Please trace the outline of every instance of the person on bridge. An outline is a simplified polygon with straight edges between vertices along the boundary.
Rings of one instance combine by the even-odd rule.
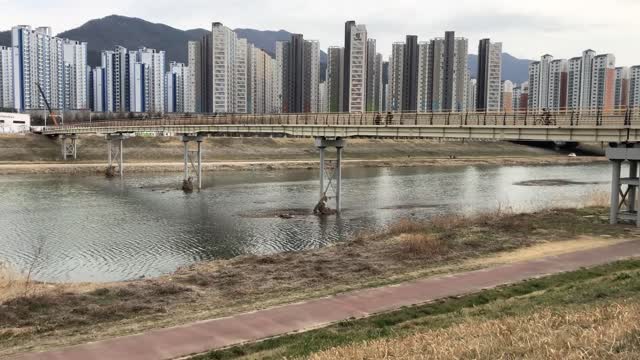
[[[375,119],[374,122],[375,125],[381,125],[382,120],[381,113],[379,112],[377,112],[374,119]]]
[[[393,115],[391,111],[389,111],[386,116],[386,125],[390,125],[391,124],[393,119]]]
[[[551,114],[547,108],[543,108],[542,113],[543,122],[545,125],[549,125],[551,122]]]

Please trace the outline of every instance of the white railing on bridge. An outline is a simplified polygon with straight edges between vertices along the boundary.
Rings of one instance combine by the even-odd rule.
[[[252,114],[168,114],[152,117],[128,119],[95,120],[88,122],[68,122],[59,126],[47,126],[45,130],[69,130],[75,128],[145,126],[151,127],[201,125],[303,125],[326,126],[479,126],[506,127],[532,127],[536,126],[559,127],[615,127],[640,126],[640,109],[626,109],[605,111],[595,110],[543,112],[531,112],[527,111],[511,112],[436,112],[427,113],[417,112],[397,112],[381,113],[377,112],[355,113],[310,113]]]

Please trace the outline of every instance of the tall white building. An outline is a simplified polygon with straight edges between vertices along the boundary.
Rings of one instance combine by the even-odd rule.
[[[429,77],[430,83],[427,96],[431,103],[431,107],[427,110],[436,112],[442,110],[444,93],[444,78],[443,78],[445,63],[445,55],[444,38],[437,38],[430,41],[429,50],[430,61],[429,68]]]
[[[276,44],[276,54],[275,65],[274,78],[275,82],[274,89],[274,110],[277,114],[283,112],[283,76],[285,69],[285,58],[286,58],[284,42],[277,41]]]
[[[579,109],[587,109],[591,107],[591,100],[592,93],[591,88],[593,84],[592,80],[593,68],[593,61],[595,57],[595,51],[589,49],[583,52],[581,60],[580,81],[580,88]]]
[[[0,108],[14,108],[14,102],[13,65],[14,59],[14,47],[6,47],[0,46]]]
[[[229,113],[234,111],[234,81],[235,69],[234,62],[236,51],[237,36],[233,31],[220,23],[215,22],[212,26],[212,51],[213,67],[212,71],[213,83],[213,112],[218,113]]]
[[[349,74],[349,103],[348,112],[362,112],[366,111],[366,96],[367,86],[366,82],[367,78],[367,31],[365,25],[354,25],[351,30]]]
[[[169,65],[169,70],[165,76],[165,84],[166,88],[165,93],[165,104],[167,112],[173,112],[182,113],[186,112],[186,102],[189,91],[189,68],[182,63],[172,62]]]
[[[548,104],[550,64],[553,59],[552,55],[546,55],[542,56],[541,60],[534,62],[529,65],[529,86],[528,107],[530,110],[537,111],[547,108]]]
[[[200,79],[202,75],[202,66],[201,47],[199,41],[189,41],[187,46],[188,64],[188,73],[186,85],[187,87],[187,97],[185,100],[185,112],[202,112],[202,106],[199,102],[199,97],[202,92],[202,83]]]
[[[116,73],[116,68],[115,61],[116,57],[114,51],[106,50],[101,51],[101,67],[103,74],[103,84],[104,92],[103,96],[104,100],[101,108],[106,112],[112,112],[117,111],[115,96],[116,97],[115,84],[119,82],[120,77]]]
[[[13,77],[14,83],[14,108],[19,110],[40,109],[45,109],[45,102],[38,90],[37,84],[40,85],[52,109],[64,109],[65,103],[65,81],[63,45],[64,40],[53,36],[50,27],[41,27],[34,29],[28,26],[17,26],[12,28],[12,45],[14,49]],[[83,68],[87,68],[85,63]]]
[[[304,40],[304,87],[303,96],[304,112],[318,112],[319,102],[320,67],[320,45],[318,40]]]
[[[250,55],[253,51],[248,48],[250,47],[246,39],[236,39],[235,44],[235,55],[232,59],[233,71],[234,72],[232,84],[232,105],[233,103],[232,112],[237,113],[248,113],[251,105],[248,97],[251,92],[249,85]]]
[[[575,57],[568,60],[568,94],[567,107],[570,109],[579,109],[581,106],[581,90],[582,68],[582,57]]]
[[[382,85],[382,78],[383,64],[382,55],[376,52],[376,39],[367,39],[367,46],[366,59],[367,63],[366,86],[366,111],[382,111],[382,96],[383,92]]]
[[[589,100],[589,108],[592,110],[610,110],[614,108],[615,94],[615,56],[612,54],[603,54],[593,57],[592,62],[592,70],[590,76],[591,82]]]
[[[630,68],[630,90],[629,103],[629,107],[633,109],[640,109],[640,65],[638,66],[634,66]]]
[[[65,109],[89,109],[88,101],[87,76],[87,42],[72,41],[65,38],[63,45],[65,89]]]
[[[403,86],[404,55],[405,43],[397,42],[392,45],[392,55],[389,63],[390,81],[389,83],[390,87],[389,111],[397,111],[401,110]]]
[[[320,112],[324,113],[329,111],[328,101],[327,82],[321,82],[319,86],[319,112]]]
[[[427,112],[431,110],[430,88],[432,84],[432,75],[430,72],[431,67],[430,44],[429,42],[420,42],[418,45],[418,64],[417,103],[417,111],[422,112]]]
[[[449,111],[465,111],[467,100],[467,88],[466,84],[468,76],[468,39],[461,37],[455,37],[454,32],[445,32],[445,49],[447,49],[447,43],[454,42],[453,57],[451,57],[450,50],[446,50],[446,63],[453,63],[453,73],[449,74],[446,67],[444,74],[445,79],[452,75],[453,81],[448,84],[448,88],[445,94],[445,106],[442,110]],[[451,65],[447,65],[449,68]]]
[[[96,67],[90,71],[90,82],[89,80],[90,88],[91,100],[90,107],[92,111],[97,112],[102,112],[106,111],[105,107],[106,99],[106,86],[105,82],[106,78],[106,69],[100,67]]]
[[[469,79],[468,84],[468,88],[467,92],[468,94],[467,101],[467,110],[471,112],[475,112],[477,108],[477,79]]]
[[[157,112],[163,112],[165,109],[164,101],[165,97],[164,90],[165,92],[165,52],[147,48],[140,48],[136,54],[136,59],[134,75],[137,81],[135,83],[136,87],[132,87],[136,98],[143,98],[141,102],[136,105],[138,105],[136,111]],[[138,82],[143,80],[143,83]],[[135,71],[138,71],[137,75]]]
[[[501,76],[502,64],[501,60],[502,56],[502,43],[493,43],[488,39],[482,39],[479,44],[477,90],[477,108],[484,111],[496,112],[501,110],[501,91],[502,81]]]
[[[265,114],[277,112],[274,102],[274,97],[275,85],[274,80],[275,60],[268,55],[265,51],[257,48],[252,48],[253,54],[251,64],[251,99],[252,106],[251,113],[258,114]]]

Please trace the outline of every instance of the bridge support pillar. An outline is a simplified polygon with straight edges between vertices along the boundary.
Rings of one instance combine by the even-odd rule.
[[[610,224],[616,224],[621,221],[630,222],[635,222],[638,227],[640,227],[640,211],[638,211],[638,199],[640,183],[640,179],[638,175],[638,164],[640,161],[640,144],[621,144],[608,147],[606,151],[606,156],[612,163],[611,199],[610,204]],[[622,177],[622,165],[625,161],[629,163],[629,172],[627,177]]]
[[[335,201],[336,212],[341,213],[341,205],[342,171],[341,166],[343,153],[343,149],[346,144],[345,140],[341,138],[328,139],[325,137],[315,137],[315,146],[319,149],[320,157],[319,172],[320,194],[320,199],[318,204],[314,210],[317,213],[322,213],[317,207],[329,199],[328,190],[333,187]],[[336,159],[334,163],[333,173],[327,177],[327,163],[325,159],[325,151],[327,147],[336,147]],[[325,176],[327,179],[327,183],[325,186]],[[333,181],[335,181],[335,188],[333,185]]]
[[[182,140],[184,144],[184,150],[183,191],[189,192],[193,190],[193,178],[190,174],[191,169],[196,173],[196,185],[198,190],[202,190],[202,142],[205,137],[198,135],[183,135]],[[194,141],[197,143],[197,149],[193,151],[189,149],[189,142]]]
[[[62,152],[63,160],[67,160],[71,156],[74,160],[77,159],[77,135],[61,135],[61,140]]]
[[[108,162],[108,166],[106,170],[106,177],[113,177],[117,174],[123,179],[124,173],[123,150],[123,145],[125,137],[123,134],[107,134],[106,137],[107,142]]]

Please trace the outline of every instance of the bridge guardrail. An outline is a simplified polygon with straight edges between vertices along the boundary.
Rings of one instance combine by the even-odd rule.
[[[141,126],[150,127],[165,127],[205,125],[304,125],[327,126],[491,126],[514,127],[540,126],[547,127],[615,127],[640,126],[640,108],[608,111],[593,110],[581,111],[563,111],[546,113],[538,112],[446,112],[423,113],[415,112],[375,113],[311,113],[289,114],[266,114],[262,115],[240,114],[195,115],[140,119],[103,120],[87,122],[68,123],[60,126],[49,126],[44,130],[65,130],[77,128]]]

